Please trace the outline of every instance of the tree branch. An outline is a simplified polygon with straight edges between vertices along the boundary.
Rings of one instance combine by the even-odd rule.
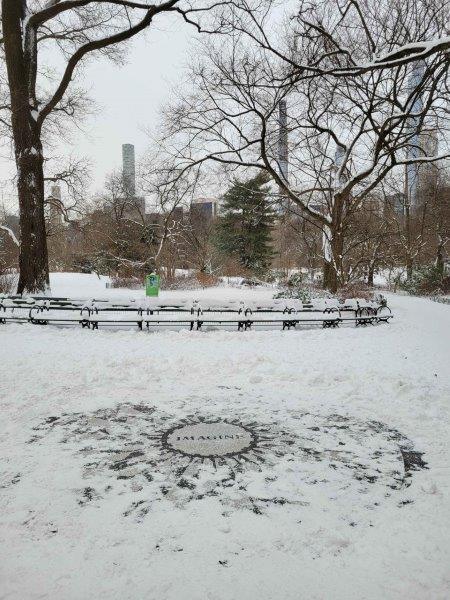
[[[0,225],[0,230],[2,230],[6,232],[10,237],[17,247],[20,247],[20,243],[13,231],[8,227],[4,225]]]
[[[159,13],[169,9],[179,0],[170,0],[158,6],[154,6],[148,10],[144,18],[135,25],[128,29],[112,35],[106,38],[92,41],[79,48],[72,56],[69,60],[60,83],[52,98],[48,102],[38,114],[37,122],[40,127],[45,119],[62,99],[72,79],[75,68],[85,55],[91,52],[102,49],[129,39],[149,26],[154,16]]]

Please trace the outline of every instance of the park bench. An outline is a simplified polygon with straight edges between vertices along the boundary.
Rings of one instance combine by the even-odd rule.
[[[187,327],[192,330],[221,327],[236,328],[241,331],[259,327],[280,327],[284,330],[299,327],[321,326],[325,328],[335,328],[344,325],[366,326],[378,323],[387,323],[392,317],[392,313],[385,303],[381,304],[357,299],[340,302],[336,300],[322,299],[306,304],[298,300],[277,300],[265,303],[248,303],[233,301],[227,303],[209,302],[202,306],[199,301],[184,301],[168,304],[155,299],[147,299],[128,303],[103,300],[88,300],[61,298],[30,298],[9,297],[0,299],[0,324],[10,321],[27,322],[37,325],[80,325],[84,328],[95,329],[106,327],[121,327],[135,325],[140,329],[148,329],[163,327]]]
[[[0,324],[5,324],[8,322],[15,322],[19,323],[28,321],[30,305],[28,304],[19,304],[19,305],[7,298],[5,298],[0,301]]]
[[[64,325],[79,324],[84,327],[88,327],[88,322],[89,310],[87,307],[71,306],[42,306],[36,305],[29,309],[29,322],[36,325],[49,325],[47,324]]]

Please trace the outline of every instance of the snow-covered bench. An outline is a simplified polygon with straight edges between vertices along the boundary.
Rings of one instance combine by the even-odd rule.
[[[26,322],[28,321],[30,306],[29,304],[17,304],[12,300],[8,298],[2,298],[0,302],[0,323],[4,324],[9,321],[14,322]]]
[[[121,303],[102,300],[78,301],[66,299],[3,298],[0,303],[0,324],[8,321],[27,322],[38,325],[80,325],[85,328],[96,329],[100,327],[120,327],[136,325],[139,329],[165,327],[187,327],[198,330],[207,327],[236,327],[240,331],[262,326],[267,327],[281,325],[282,329],[290,329],[299,326],[308,326],[337,327],[342,324],[366,325],[389,321],[392,316],[390,309],[384,304],[379,305],[361,300],[347,300],[343,303],[336,300],[323,299],[306,306],[300,300],[292,303],[282,300],[264,303],[247,303],[231,301],[227,303],[211,302],[201,305],[199,301],[184,301],[171,304],[163,304],[157,299],[146,299],[130,303]]]
[[[79,324],[84,327],[88,326],[89,309],[85,307],[73,307],[41,306],[37,305],[29,309],[29,322],[38,325],[56,324],[62,325]]]
[[[218,326],[222,325],[237,324],[238,330],[246,330],[250,329],[254,326],[262,326],[281,325],[283,330],[294,328],[299,325],[307,326],[316,325],[321,325],[324,327],[337,327],[340,322],[339,316],[333,316],[316,313],[315,315],[307,315],[299,313],[273,314],[260,312],[258,313],[247,313],[247,315],[233,316],[227,317],[223,315],[200,315],[197,319],[197,329],[207,326]]]

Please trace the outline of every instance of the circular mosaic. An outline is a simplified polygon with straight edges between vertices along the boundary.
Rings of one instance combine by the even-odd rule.
[[[179,426],[168,431],[163,438],[163,443],[171,449],[188,456],[205,457],[219,457],[230,456],[247,451],[255,445],[257,440],[255,434],[248,429],[240,425],[219,421],[221,422],[201,422]]]
[[[319,501],[334,507],[336,518],[354,524],[354,512],[358,504],[370,512],[386,501],[394,501],[399,508],[412,501],[403,495],[415,471],[428,468],[422,454],[408,438],[395,428],[379,421],[363,421],[348,415],[310,413],[294,410],[273,413],[263,421],[255,420],[255,415],[243,409],[235,419],[228,407],[217,409],[214,415],[192,414],[180,418],[147,405],[123,403],[113,407],[86,413],[67,413],[51,416],[35,426],[30,443],[43,444],[47,435],[53,436],[78,459],[85,486],[77,492],[79,505],[83,506],[111,495],[129,493],[130,503],[123,516],[133,515],[138,521],[149,513],[157,502],[173,502],[178,505],[213,497],[222,505],[223,515],[244,507],[258,515],[277,507],[288,505],[302,513],[301,519]],[[10,484],[18,482],[17,475]]]

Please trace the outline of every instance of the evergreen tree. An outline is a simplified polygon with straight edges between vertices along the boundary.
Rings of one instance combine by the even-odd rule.
[[[266,272],[270,265],[274,253],[271,244],[271,232],[274,215],[268,199],[269,188],[267,184],[270,179],[265,173],[261,173],[246,181],[235,180],[230,188],[223,197],[222,212],[217,231],[217,245],[220,252],[228,256],[235,257],[244,268],[256,274],[262,274]]]

